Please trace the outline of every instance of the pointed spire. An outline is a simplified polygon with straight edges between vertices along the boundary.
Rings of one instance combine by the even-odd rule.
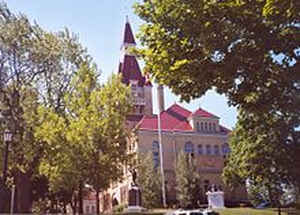
[[[130,25],[128,16],[126,16],[125,32],[124,33],[123,45],[126,44],[134,44],[134,45],[136,44],[132,30]]]

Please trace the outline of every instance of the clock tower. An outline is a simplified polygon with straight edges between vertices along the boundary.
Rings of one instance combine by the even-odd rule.
[[[130,49],[135,47],[136,45],[135,39],[129,22],[127,17],[126,21],[123,39],[121,47],[121,56],[119,66],[119,71],[122,75],[122,82],[125,84],[130,86],[133,99],[134,107],[135,107],[132,115],[153,115],[152,94],[152,85],[150,81],[142,74],[137,60],[134,54],[130,53]]]

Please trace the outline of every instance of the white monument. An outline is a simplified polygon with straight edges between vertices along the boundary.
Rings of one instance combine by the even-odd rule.
[[[221,190],[217,191],[214,189],[211,190],[213,191],[209,191],[206,193],[208,200],[208,207],[212,209],[217,209],[224,208],[224,192],[220,191]]]

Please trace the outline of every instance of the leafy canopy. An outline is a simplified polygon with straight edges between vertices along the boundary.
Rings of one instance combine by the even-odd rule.
[[[138,154],[138,160],[139,162],[137,172],[138,170],[137,177],[137,182],[139,187],[140,187],[142,194],[142,206],[149,209],[154,208],[158,208],[162,206],[161,185],[161,178],[160,174],[159,169],[155,167],[153,160],[153,156],[151,152],[147,153],[148,154],[142,153]]]
[[[151,73],[153,77],[161,83],[170,87],[175,94],[181,95],[181,98],[188,101],[193,98],[197,98],[205,94],[207,90],[214,88],[217,92],[227,94],[231,104],[253,110],[266,110],[275,109],[284,113],[288,108],[296,108],[295,103],[291,100],[290,107],[286,107],[286,101],[290,101],[295,95],[299,95],[299,86],[300,76],[299,72],[300,42],[300,4],[298,0],[217,0],[210,1],[204,0],[143,0],[135,5],[135,12],[147,23],[142,26],[140,33],[141,42],[146,47],[139,51],[146,63],[145,71]]]

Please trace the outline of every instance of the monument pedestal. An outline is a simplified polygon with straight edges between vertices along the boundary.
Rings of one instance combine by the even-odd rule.
[[[212,191],[214,192],[209,191],[206,193],[208,200],[208,207],[212,209],[219,209],[224,208],[224,192],[220,191]]]
[[[141,212],[145,209],[142,207],[141,208],[142,203],[141,192],[138,186],[137,185],[133,185],[129,191],[129,195],[128,204],[127,212],[132,213]]]

